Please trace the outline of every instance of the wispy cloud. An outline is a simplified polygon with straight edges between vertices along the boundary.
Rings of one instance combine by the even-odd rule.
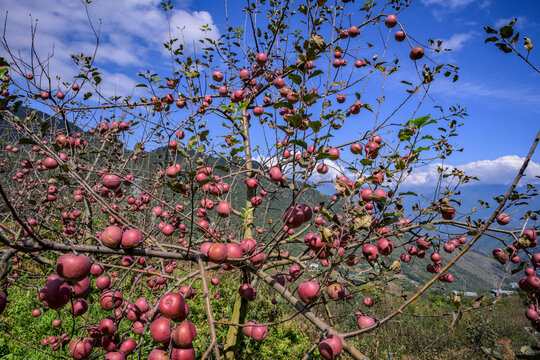
[[[450,173],[454,168],[463,171],[470,176],[475,176],[479,178],[481,184],[494,184],[507,185],[511,183],[517,174],[523,163],[524,158],[514,155],[506,155],[494,160],[481,160],[459,165],[444,165],[445,173]],[[412,172],[405,181],[406,185],[416,186],[421,185],[431,185],[436,183],[439,177],[438,169],[442,164],[433,164],[423,169]],[[521,183],[540,184],[540,178],[536,178],[535,175],[540,175],[540,164],[533,161],[531,161],[525,173],[525,177]]]
[[[432,90],[434,93],[450,97],[462,99],[480,98],[480,97],[493,100],[498,100],[500,104],[505,104],[508,106],[516,105],[521,107],[526,106],[531,107],[534,112],[538,112],[538,106],[540,106],[540,95],[536,89],[531,88],[524,86],[519,86],[516,84],[507,84],[505,87],[500,84],[486,83],[479,81],[474,82],[465,80],[459,80],[456,84],[449,81],[441,81],[433,85]]]
[[[442,7],[454,10],[467,6],[470,4],[475,2],[477,0],[421,0],[422,3],[427,6],[435,6]]]
[[[476,4],[480,9],[485,9],[491,4],[492,0],[421,0],[421,3],[428,7],[432,7],[432,12],[437,20],[441,21],[448,16],[448,14],[455,12],[464,8],[472,4]]]
[[[46,6],[37,6],[34,0],[22,0],[8,3],[4,8],[8,10],[7,31],[6,36],[12,51],[16,53],[20,52],[25,61],[29,61],[31,41],[30,32],[31,18],[37,25],[35,44],[36,51],[43,60],[54,50],[54,56],[49,65],[49,71],[52,78],[58,75],[65,81],[69,81],[76,73],[76,69],[70,57],[71,54],[93,55],[96,39],[88,20],[90,18],[95,30],[100,33],[98,50],[96,56],[96,64],[111,76],[103,77],[102,88],[107,96],[113,95],[115,90],[127,83],[131,86],[130,78],[135,79],[136,74],[134,68],[150,64],[156,68],[171,61],[163,51],[163,43],[171,37],[180,39],[177,43],[185,43],[187,52],[195,45],[200,46],[198,40],[207,37],[215,39],[220,35],[210,13],[203,11],[188,11],[189,2],[179,2],[167,19],[167,14],[161,9],[160,0],[94,0],[88,7],[88,14],[80,1],[60,0],[48,2]],[[211,30],[205,32],[200,30],[203,25],[208,25]]]
[[[452,50],[453,51],[457,51],[461,50],[464,46],[466,42],[474,38],[474,37],[477,33],[474,31],[470,31],[472,32],[464,33],[460,33],[452,35],[448,40],[443,40],[443,48]]]
[[[517,21],[514,26],[517,30],[522,30],[524,26],[526,21],[526,17],[518,17],[520,16],[516,17],[501,18],[495,21],[494,26],[494,27],[498,29],[499,28],[507,25],[513,20],[517,17]]]

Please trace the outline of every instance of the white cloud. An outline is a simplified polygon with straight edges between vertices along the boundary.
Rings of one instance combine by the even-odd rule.
[[[163,42],[169,40],[169,19],[172,37],[180,39],[176,45],[185,41],[188,52],[194,42],[199,45],[198,39],[209,37],[214,39],[218,37],[218,29],[209,13],[204,11],[189,12],[185,9],[174,8],[170,14],[170,20],[160,6],[160,0],[94,0],[88,7],[88,14],[96,31],[100,33],[100,41],[95,64],[111,76],[103,77],[102,89],[106,96],[114,95],[116,90],[130,88],[133,81],[126,82],[126,78],[136,79],[136,70],[145,70],[149,66],[154,68],[170,64],[170,55],[164,53]],[[83,53],[88,56],[93,54],[96,39],[90,26],[85,8],[80,1],[66,0],[51,1],[37,6],[35,0],[20,0],[8,3],[4,8],[8,11],[6,38],[13,53],[20,52],[25,61],[30,61],[30,48],[31,44],[30,29],[31,19],[38,22],[35,43],[37,52],[42,59],[47,57],[54,50],[54,56],[48,69],[53,79],[57,74],[64,81],[70,81],[77,71],[69,55]],[[200,29],[206,23],[212,30],[204,34]],[[189,2],[179,2],[178,6],[187,7]],[[5,51],[1,49],[0,56],[6,56]]]
[[[435,17],[438,21],[442,21],[449,13],[458,11],[474,3],[478,6],[479,9],[483,9],[487,8],[491,4],[492,0],[421,0],[422,4],[426,6],[433,7],[432,12]]]
[[[482,97],[499,100],[500,104],[523,106],[527,106],[531,107],[532,111],[537,112],[540,104],[540,95],[536,89],[515,84],[508,84],[504,87],[502,84],[490,83],[484,83],[477,81],[474,82],[465,80],[461,80],[456,83],[448,81],[441,81],[434,83],[431,89],[434,93],[453,98],[465,98],[469,100],[472,97]]]
[[[450,49],[453,51],[458,51],[462,49],[465,43],[466,42],[474,37],[475,33],[476,32],[471,32],[467,33],[460,33],[452,35],[449,40],[443,40],[442,48],[446,49]]]
[[[457,166],[449,165],[445,165],[446,173],[450,173],[454,168],[463,171],[470,176],[475,176],[479,178],[481,184],[497,184],[506,185],[511,184],[518,173],[523,163],[524,159],[516,155],[506,155],[494,160],[480,160]],[[405,181],[406,185],[416,186],[421,185],[434,185],[438,181],[439,175],[437,169],[442,164],[432,164],[425,168],[412,172]],[[531,160],[525,173],[526,176],[521,180],[521,184],[527,183],[540,184],[540,179],[535,177],[535,175],[540,175],[540,164],[532,161]],[[475,184],[479,182],[474,181],[469,184]]]
[[[506,18],[501,18],[495,21],[494,26],[497,30],[502,27],[508,25],[511,21],[515,19],[516,17],[510,17]],[[515,23],[514,28],[519,30],[523,29],[524,25],[526,21],[525,17],[517,17],[517,18],[517,22]]]
[[[441,6],[439,7],[449,8],[453,10],[463,7],[467,6],[472,3],[476,1],[474,0],[421,0],[422,3],[427,6]]]

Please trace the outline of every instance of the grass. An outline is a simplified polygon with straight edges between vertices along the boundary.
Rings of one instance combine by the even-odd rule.
[[[350,340],[358,349],[372,359],[411,359],[418,355],[417,359],[451,359],[466,358],[475,350],[472,359],[487,359],[486,351],[506,359],[512,359],[521,352],[521,347],[533,345],[534,341],[525,331],[525,327],[530,325],[524,316],[525,305],[519,296],[502,299],[494,306],[486,332],[482,331],[489,307],[463,313],[452,327],[453,315],[441,317],[425,317],[445,313],[458,313],[458,309],[465,309],[472,306],[474,299],[463,298],[458,307],[448,296],[431,294],[422,297],[405,310],[408,316],[400,316],[374,331]],[[94,304],[86,315],[73,319],[65,309],[59,312],[45,309],[37,299],[38,290],[45,280],[21,274],[19,281],[33,287],[18,286],[15,282],[8,290],[9,305],[0,317],[0,326],[19,338],[42,349],[70,358],[66,347],[53,351],[39,344],[42,339],[52,335],[59,336],[64,332],[73,333],[73,337],[88,336],[87,325],[98,324],[101,318],[112,314],[103,310],[97,302],[100,294],[94,287],[88,296],[89,304]],[[245,338],[238,356],[244,359],[301,359],[320,335],[316,328],[299,316],[290,321],[270,328],[267,339],[260,343]],[[389,313],[405,300],[400,296],[401,290],[395,289],[390,293],[377,293],[371,290],[359,296],[360,301],[369,294],[375,301],[373,309],[346,301],[330,303],[330,313],[351,315],[334,319],[339,331],[345,332],[357,329],[354,312],[360,310],[380,318]],[[241,274],[237,272],[221,274],[214,272],[207,275],[221,278],[218,286],[209,285],[211,293],[221,291],[221,299],[212,299],[213,313],[216,320],[227,322],[231,313]],[[278,297],[277,305],[272,304],[271,299],[276,295],[264,287],[260,287],[257,299],[250,304],[247,318],[265,322],[273,322],[293,315],[291,307]],[[199,282],[194,282],[197,295],[193,300],[187,300],[191,310],[188,319],[197,326],[198,335],[194,343],[197,356],[201,356],[207,345],[209,331]],[[0,332],[0,359],[50,359],[51,357],[14,340],[4,332]],[[130,323],[123,319],[119,327],[122,338],[133,337],[137,342],[144,341],[139,358],[145,359],[150,351],[157,346],[148,335],[142,337],[131,332]],[[145,285],[133,292],[130,302],[145,294],[150,301],[157,296],[150,293]],[[224,342],[228,328],[227,324],[216,324],[218,342]],[[119,286],[126,295],[133,288],[127,276]],[[31,317],[32,309],[41,308],[44,314],[37,318]],[[53,329],[51,322],[57,318],[62,319],[62,327]],[[324,309],[318,305],[313,308],[324,318]],[[176,272],[179,277],[190,269],[177,268]],[[492,299],[488,296],[482,306],[490,306]],[[317,350],[310,359],[319,359]],[[130,356],[133,360],[139,356]]]

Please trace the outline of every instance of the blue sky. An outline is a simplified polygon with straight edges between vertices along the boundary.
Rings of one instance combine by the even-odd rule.
[[[503,53],[491,44],[484,44],[485,34],[483,26],[501,27],[517,16],[516,31],[530,38],[537,47],[531,51],[529,60],[540,66],[540,21],[534,14],[540,14],[539,1],[453,0],[419,0],[399,15],[399,20],[416,39],[424,43],[429,39],[442,39],[454,51],[431,55],[435,61],[451,63],[460,67],[460,79],[455,83],[443,79],[434,83],[432,93],[436,103],[430,101],[423,105],[420,115],[434,112],[433,105],[449,106],[459,104],[467,108],[469,115],[459,133],[458,141],[464,152],[454,154],[449,163],[480,176],[487,183],[508,183],[520,166],[520,158],[524,157],[536,132],[540,129],[540,75],[515,56]],[[168,28],[165,16],[157,0],[119,0],[115,1],[94,0],[88,9],[96,28],[101,18],[101,45],[97,55],[97,63],[105,74],[102,89],[107,94],[131,94],[138,70],[164,71],[171,62],[161,44],[167,38]],[[3,5],[9,11],[7,37],[13,49],[21,49],[23,55],[29,44],[29,14],[38,19],[37,40],[41,54],[49,53],[54,45],[55,56],[50,69],[67,80],[74,74],[69,54],[83,51],[88,54],[93,48],[93,40],[84,9],[80,2],[65,0],[55,1],[45,7],[41,1],[21,0]],[[176,1],[171,23],[176,32],[181,27],[184,39],[189,44],[202,36],[198,29],[204,24],[210,24],[214,32],[208,35],[214,37],[225,32],[225,0],[213,1]],[[389,108],[405,94],[398,80],[417,77],[412,62],[408,61],[408,49],[404,43],[390,42],[387,56],[391,59],[395,55],[402,57],[402,70],[388,89]],[[229,0],[227,13],[232,26],[244,25],[244,16],[239,10],[246,2]],[[434,168],[427,168],[412,180],[417,186],[432,181]],[[540,175],[540,151],[534,156],[529,175]],[[358,124],[351,123],[342,127],[341,134],[356,132]],[[335,141],[348,140],[338,134]],[[374,102],[368,95],[364,102]],[[389,30],[381,27],[385,37]],[[373,54],[366,50],[366,57]],[[522,48],[522,39],[517,45]]]

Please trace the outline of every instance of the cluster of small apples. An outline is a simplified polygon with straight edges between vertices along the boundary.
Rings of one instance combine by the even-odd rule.
[[[226,244],[219,242],[204,242],[200,247],[200,253],[206,255],[209,262],[217,264],[221,264],[224,270],[233,270],[233,266],[238,265],[245,259],[255,266],[260,267],[267,261],[267,257],[265,253],[257,249],[257,241],[250,238],[245,238],[240,243],[240,245],[232,242]]]
[[[7,84],[11,82],[11,76],[7,73],[9,72],[9,68],[5,66],[0,66],[0,81]],[[39,88],[38,84],[34,81],[36,77],[31,73],[27,73],[25,76],[26,80],[34,85],[38,90]],[[44,100],[50,99],[51,95],[51,91],[42,91],[39,97]],[[55,95],[58,100],[65,100],[66,94],[59,90]],[[78,84],[74,84],[70,88],[75,92],[79,92],[80,88]],[[3,89],[1,94],[6,97],[10,97],[10,93],[8,89]]]
[[[412,48],[409,55],[410,59],[414,61],[419,60],[424,56],[425,52],[423,47],[417,46]],[[394,15],[388,15],[385,19],[385,25],[389,28],[394,28],[398,23],[398,18]],[[398,30],[394,35],[396,41],[401,42],[406,39],[406,33],[402,30]]]
[[[124,231],[119,227],[115,225],[113,225],[104,229],[101,233],[99,237],[100,241],[104,246],[115,249],[120,247],[126,249],[133,248],[140,245],[144,240],[144,235],[140,230],[136,229],[132,229]]]

